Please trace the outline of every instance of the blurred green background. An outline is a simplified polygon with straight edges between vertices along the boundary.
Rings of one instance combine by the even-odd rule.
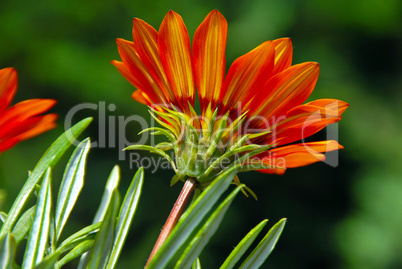
[[[130,98],[133,88],[109,62],[114,59],[119,59],[114,38],[131,39],[132,17],[139,17],[157,28],[168,10],[172,9],[182,16],[191,35],[211,9],[217,9],[228,19],[227,68],[234,59],[252,49],[264,41],[284,37],[291,37],[294,45],[294,64],[312,60],[321,63],[320,79],[310,100],[321,98],[336,98],[351,104],[339,126],[339,140],[346,148],[340,152],[340,164],[336,168],[320,163],[297,169],[290,169],[283,177],[254,173],[240,174],[240,179],[257,193],[258,201],[239,195],[209,246],[200,257],[204,268],[217,268],[240,239],[261,220],[269,217],[271,226],[282,217],[288,217],[287,226],[273,254],[263,268],[341,268],[402,268],[402,127],[401,123],[402,79],[402,0],[305,1],[289,0],[185,1],[181,0],[169,1],[19,1],[2,1],[0,12],[0,68],[12,66],[18,70],[19,88],[14,103],[29,98],[53,98],[59,101],[54,111],[60,115],[57,129],[18,145],[0,156],[0,188],[8,190],[3,210],[8,210],[26,178],[28,170],[32,168],[48,146],[64,129],[64,118],[70,109],[81,103],[115,104],[116,108],[105,115],[116,120],[118,116],[140,115],[149,119],[145,106],[138,104]],[[142,268],[155,240],[181,188],[181,183],[169,188],[172,171],[147,171],[143,194],[118,268]],[[90,154],[86,183],[81,197],[69,223],[65,235],[75,231],[92,221],[108,175],[114,165],[119,164],[122,169],[121,193],[125,191],[135,171],[127,160],[119,161],[117,148],[94,148]],[[94,110],[87,109],[76,114],[75,122],[86,116],[92,116],[96,119],[86,134],[96,141],[99,137],[98,124],[102,117]],[[141,125],[132,121],[125,130],[128,141],[135,142]],[[66,158],[58,167],[53,178],[57,187]]]

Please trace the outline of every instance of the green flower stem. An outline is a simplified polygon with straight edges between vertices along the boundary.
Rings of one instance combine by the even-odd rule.
[[[156,242],[145,266],[145,269],[149,263],[163,244],[175,226],[177,222],[181,216],[184,208],[188,201],[197,183],[196,178],[188,178],[185,182],[181,192],[178,197],[168,217]]]

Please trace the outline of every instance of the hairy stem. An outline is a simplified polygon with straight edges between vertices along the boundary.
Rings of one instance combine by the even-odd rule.
[[[145,268],[147,267],[149,263],[163,244],[175,226],[177,222],[181,216],[184,208],[190,197],[197,183],[197,181],[193,178],[188,178],[185,183],[180,194],[179,195],[166,221],[158,238],[149,257]]]

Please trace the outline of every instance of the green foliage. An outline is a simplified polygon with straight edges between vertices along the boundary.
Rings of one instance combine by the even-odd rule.
[[[187,268],[196,261],[198,256],[209,241],[218,228],[225,214],[231,203],[243,186],[239,186],[225,199],[211,215],[202,227],[198,231],[186,248],[178,261],[175,266],[176,269],[183,268]]]
[[[290,36],[294,45],[294,64],[311,60],[320,62],[321,70],[316,88],[311,99],[332,97],[348,101],[352,105],[339,125],[339,140],[346,149],[340,152],[340,164],[336,169],[322,164],[291,170],[281,177],[255,173],[240,178],[257,193],[260,202],[249,201],[233,204],[230,212],[247,212],[252,206],[255,213],[244,221],[237,221],[235,230],[245,231],[250,222],[256,224],[266,217],[277,219],[283,214],[292,218],[292,224],[303,229],[292,229],[285,244],[293,246],[273,256],[270,265],[275,268],[315,268],[318,262],[323,268],[402,268],[402,242],[401,215],[394,211],[401,206],[402,145],[400,117],[401,113],[402,0],[372,1],[359,0],[351,1],[239,0],[235,2],[223,1],[161,1],[99,1],[55,1],[35,1],[34,5],[26,1],[2,1],[0,16],[0,32],[3,40],[0,44],[0,59],[2,67],[15,66],[19,73],[19,88],[16,98],[23,99],[42,97],[59,99],[59,104],[54,108],[60,115],[78,103],[104,100],[117,105],[118,115],[147,115],[146,107],[135,103],[129,96],[134,89],[108,62],[119,57],[113,39],[118,36],[131,41],[132,17],[139,17],[157,29],[168,10],[172,9],[182,16],[187,26],[190,38],[207,13],[216,8],[227,18],[229,31],[226,49],[226,71],[235,59],[267,40]],[[4,154],[0,161],[0,187],[7,190],[7,199],[0,210],[8,210],[22,185],[17,179],[25,179],[26,164],[30,165],[52,138],[52,132],[25,143]],[[163,171],[152,175],[152,181],[160,183],[160,187],[150,190],[152,195],[143,195],[141,203],[149,205],[149,209],[137,223],[141,227],[157,220],[154,210],[161,207],[157,203],[170,188],[165,182],[167,173]],[[116,159],[107,149],[91,156],[93,169],[106,175],[105,160]],[[216,249],[224,249],[220,243],[211,251],[203,251],[209,261],[209,268],[218,268],[224,253]],[[130,247],[135,254],[124,257],[124,262],[140,269],[140,264],[132,260],[153,242],[148,241],[139,246],[132,241]],[[238,214],[227,214],[224,221],[236,222]],[[74,222],[82,223],[85,217],[73,213]],[[104,186],[99,183],[92,191],[101,193]],[[128,163],[120,162],[122,170],[128,172]],[[140,131],[137,126],[128,130],[134,134]],[[92,133],[96,132],[98,126],[92,125]],[[88,111],[95,117],[99,111]],[[89,204],[82,210],[88,212]],[[228,233],[235,232],[228,226]],[[285,256],[293,259],[280,259]]]
[[[107,199],[103,199],[96,218],[100,221],[77,232],[62,242],[59,241],[63,228],[66,224],[83,186],[86,166],[86,162],[89,151],[90,141],[88,137],[77,146],[67,164],[59,190],[55,208],[52,206],[51,169],[69,147],[71,136],[76,137],[87,127],[92,119],[85,119],[67,131],[54,142],[36,166],[22,189],[9,213],[4,215],[5,219],[2,228],[3,233],[0,239],[0,268],[11,268],[15,263],[14,257],[16,249],[23,239],[28,238],[22,265],[22,268],[58,268],[92,249],[87,268],[113,268],[119,256],[135,211],[140,196],[143,179],[143,170],[139,169],[135,176],[122,205],[120,205],[117,187],[119,180],[118,167],[113,169],[111,178],[107,187],[113,185],[110,199],[107,191]],[[38,189],[36,205],[28,209],[19,217],[24,206],[28,201],[34,189]]]
[[[11,269],[13,264],[15,254],[17,245],[15,240],[12,234],[8,233],[6,235],[1,238],[0,239],[0,268]]]
[[[243,263],[240,268],[242,269],[259,268],[270,254],[274,248],[282,232],[286,222],[286,219],[282,219],[272,227],[266,235],[261,241],[258,245],[246,259]]]
[[[12,208],[11,208],[7,218],[1,229],[0,233],[0,237],[1,237],[8,232],[10,232],[22,210],[27,201],[46,170],[55,166],[65,152],[71,145],[71,139],[74,139],[79,136],[92,120],[90,117],[81,121],[68,130],[59,137],[48,149],[37,164],[27,180],[21,191],[13,204]]]
[[[74,137],[81,133],[89,123],[91,119],[86,119],[73,127],[57,139],[44,155],[28,178],[9,213],[3,213],[2,235],[0,239],[0,268],[18,268],[15,255],[17,248],[22,246],[22,241],[27,240],[21,268],[60,268],[74,259],[81,259],[77,268],[115,268],[137,208],[143,183],[143,171],[141,167],[136,173],[121,203],[118,187],[120,180],[120,171],[118,166],[114,167],[107,181],[104,193],[92,224],[71,235],[64,240],[60,240],[62,232],[78,199],[85,181],[85,173],[91,140],[87,138],[77,145],[66,166],[58,191],[57,201],[53,204],[52,183],[52,168],[69,147],[68,133],[74,133]],[[150,263],[148,268],[165,268],[169,266],[176,268],[202,268],[198,257],[216,231],[235,197],[245,187],[240,183],[221,203],[217,203],[225,193],[236,174],[237,170],[233,168],[221,174],[197,197],[183,215],[174,229]],[[282,220],[274,226],[245,260],[243,264],[247,268],[258,268],[270,254],[280,235],[286,221]],[[265,221],[249,233],[229,257],[224,268],[232,268],[250,246],[267,221]],[[37,197],[35,205],[22,212],[34,190]],[[171,260],[176,256],[178,260]]]
[[[51,212],[50,214],[52,196],[51,193],[51,170],[52,169],[48,168],[43,180],[41,186],[37,201],[32,227],[30,231],[27,245],[24,258],[22,265],[22,268],[32,268],[41,261],[45,253],[45,248],[47,243],[50,225]]]
[[[268,220],[264,220],[249,232],[241,241],[231,253],[227,258],[221,267],[221,269],[233,268],[238,261],[239,261],[241,257],[246,251],[254,241],[259,234],[265,226],[267,224]]]
[[[67,165],[59,191],[55,213],[55,239],[58,240],[61,234],[63,228],[70,213],[79,195],[84,184],[84,178],[86,158],[88,154],[90,146],[90,139],[86,139],[78,145],[71,157]]]

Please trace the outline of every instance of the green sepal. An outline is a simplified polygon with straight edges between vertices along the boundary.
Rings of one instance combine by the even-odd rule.
[[[174,146],[170,143],[166,142],[162,142],[158,144],[154,147],[163,151],[167,151],[172,149],[173,147]]]
[[[221,141],[221,139],[227,125],[227,121],[228,113],[226,113],[222,118],[218,120],[217,125],[218,123],[218,127],[216,131],[212,134],[211,138],[210,145],[207,150],[204,156],[204,160],[209,159],[215,152],[216,148]]]
[[[246,114],[249,112],[247,111],[242,114],[242,115],[237,118],[228,126],[227,130],[224,134],[223,136],[225,137],[227,134],[228,133],[230,132],[234,134],[240,129],[244,122],[246,118]]]
[[[142,134],[146,132],[155,132],[152,134],[159,135],[161,134],[164,135],[173,143],[177,142],[176,141],[176,139],[173,132],[172,133],[169,129],[165,129],[158,127],[153,127],[145,129],[138,133],[139,135]]]
[[[239,154],[245,152],[249,152],[260,148],[260,146],[252,144],[253,145],[248,145],[235,149],[231,151],[228,151],[215,160],[212,164],[210,164],[203,174],[198,178],[199,182],[202,183],[208,180],[211,172],[225,159],[227,159],[231,157],[236,154]]]
[[[229,152],[244,145],[245,141],[246,143],[249,138],[249,135],[247,134],[239,138],[238,139],[234,144],[233,142],[233,146],[232,144],[227,151],[229,151]]]
[[[230,167],[236,167],[239,171],[240,169],[245,164],[242,162],[252,157],[269,149],[270,147],[269,145],[261,146],[256,145],[259,146],[255,148],[255,149],[248,152],[243,155],[232,163]]]
[[[248,187],[244,184],[243,183],[244,187],[241,190],[243,194],[247,197],[249,197],[249,193],[255,200],[259,200],[258,199],[255,193]],[[234,184],[238,186],[242,184],[239,179],[237,175],[236,175],[233,180],[233,184]]]
[[[148,151],[152,153],[155,153],[160,155],[170,162],[176,173],[177,171],[177,169],[175,164],[170,157],[170,156],[163,151],[154,147],[146,145],[132,145],[123,149],[124,150],[143,150]]]
[[[159,119],[155,114],[155,110],[153,109],[151,110],[149,110],[150,115],[161,125],[167,129],[171,132],[177,137],[179,136],[179,134],[178,130],[176,130],[173,126],[166,123]]]
[[[203,136],[203,137],[205,141],[209,140],[212,136],[214,129],[217,115],[218,111],[218,107],[216,107],[213,114],[210,122],[206,133]]]
[[[172,186],[176,184],[177,182],[181,180],[180,176],[177,174],[175,174],[172,178],[170,182],[170,186]]]
[[[267,130],[269,131],[255,133],[253,134],[249,134],[249,138],[252,139],[260,137],[268,134],[272,132],[271,130]]]

